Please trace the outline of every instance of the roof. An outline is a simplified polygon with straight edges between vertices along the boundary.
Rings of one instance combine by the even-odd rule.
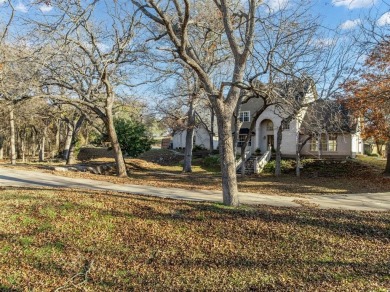
[[[310,91],[313,92],[314,98],[317,99],[317,93],[315,87],[314,81],[310,78],[306,78],[302,79],[299,79],[286,82],[279,82],[274,84],[275,86],[275,91],[277,91],[280,96],[280,97],[285,98],[294,97],[296,101],[301,101]]]
[[[301,126],[301,132],[307,133],[311,132],[348,133],[356,133],[358,124],[356,118],[354,118],[348,109],[341,103],[335,100],[323,99],[318,99],[309,105]]]

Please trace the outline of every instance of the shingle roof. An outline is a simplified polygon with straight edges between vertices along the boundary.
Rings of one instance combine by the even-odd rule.
[[[311,89],[315,95],[316,93],[315,89],[313,89],[314,85],[313,80],[309,78],[307,78],[303,80],[297,80],[293,81],[276,83],[274,84],[274,88],[279,94],[281,98],[293,97],[298,101],[305,97],[306,93],[307,94]]]
[[[355,133],[357,130],[357,121],[343,104],[335,100],[323,99],[318,99],[309,105],[301,126],[301,132],[316,132],[343,133]]]

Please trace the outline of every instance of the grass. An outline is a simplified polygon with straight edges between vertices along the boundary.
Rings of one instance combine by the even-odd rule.
[[[360,155],[357,157],[357,161],[362,163],[364,165],[368,165],[381,170],[384,170],[386,165],[386,159],[380,157],[368,156],[364,155]]]
[[[196,203],[111,193],[101,193],[64,190],[34,189],[2,189],[0,193],[0,291],[52,291],[60,287],[74,291],[156,291],[179,290],[238,291],[292,290],[351,291],[361,290],[386,291],[390,286],[390,268],[389,264],[390,244],[390,213],[360,212],[298,208],[285,208],[244,206],[237,209],[214,203]]]

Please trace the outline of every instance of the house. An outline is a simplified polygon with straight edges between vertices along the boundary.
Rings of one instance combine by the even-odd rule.
[[[298,112],[290,122],[286,124],[282,132],[281,152],[283,157],[295,157],[297,149],[299,146],[301,156],[328,158],[339,158],[354,157],[358,154],[363,154],[363,144],[359,130],[358,123],[340,103],[334,100],[326,100],[318,99],[315,87],[312,82],[308,82],[299,87],[294,85],[294,89],[289,91],[294,100],[300,99],[299,104],[301,107]],[[254,153],[258,149],[264,154],[268,148],[276,148],[277,133],[283,119],[290,115],[284,111],[283,103],[281,106],[275,105],[268,107],[257,119],[252,135],[251,142],[247,149],[250,153]],[[240,113],[240,120],[243,122],[240,129],[239,141],[244,141],[249,131],[252,116],[262,105],[260,99],[252,99],[246,104],[242,105]]]
[[[300,131],[300,141],[308,141],[302,148],[301,155],[306,156],[314,156],[324,158],[337,158],[354,157],[358,154],[364,154],[364,143],[360,134],[359,123],[342,104],[334,100],[316,100],[314,103],[310,104],[304,117]]]
[[[306,82],[300,87],[295,87],[291,95],[295,100],[299,99],[299,104],[303,105],[291,121],[285,125],[282,134],[281,152],[283,157],[295,157],[297,147],[301,147],[301,156],[328,158],[339,158],[354,157],[358,154],[363,154],[363,142],[361,138],[357,121],[353,119],[344,107],[336,101],[318,99],[316,89],[312,82]],[[277,143],[277,133],[283,119],[288,115],[281,103],[267,107],[256,120],[251,139],[247,146],[246,151],[252,153],[258,152],[265,153],[269,148],[274,149]],[[254,115],[262,106],[263,99],[253,98],[241,106],[239,118],[242,123],[239,132],[237,148],[239,152],[243,142],[250,131],[250,127]],[[202,144],[205,148],[209,148],[209,135],[205,129],[198,128],[195,135],[195,144]],[[173,148],[185,147],[185,130],[181,133],[173,136]],[[291,90],[284,87],[283,90]],[[283,104],[283,95],[281,100]]]
[[[202,125],[204,124],[198,124],[195,129],[194,134],[194,146],[196,145],[206,149],[210,149],[210,136],[209,131]],[[172,138],[172,148],[174,149],[178,149],[185,148],[186,142],[186,131],[185,129],[181,129],[176,131]],[[217,149],[218,145],[218,137],[214,135],[213,138],[213,149]]]

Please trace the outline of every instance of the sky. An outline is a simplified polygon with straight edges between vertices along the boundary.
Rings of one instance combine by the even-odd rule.
[[[315,15],[319,15],[322,25],[327,28],[338,28],[347,32],[355,29],[364,22],[368,13],[371,17],[376,22],[376,26],[390,30],[390,0],[306,0],[312,3],[311,13]],[[31,5],[32,0],[11,0],[16,11],[16,16],[22,18],[31,15],[40,16],[46,16],[55,13],[55,9],[51,6],[45,4]],[[264,0],[270,9],[276,11],[288,5],[292,5],[297,0]],[[4,24],[7,11],[6,4],[7,0],[0,0],[0,28]]]
[[[322,20],[324,25],[333,28],[341,25],[340,28],[347,30],[353,29],[355,27],[361,22],[362,15],[369,13],[376,15],[377,24],[381,26],[386,25],[390,25],[390,0],[309,0],[313,3],[312,13],[322,15]],[[14,6],[17,11],[17,14],[21,15],[29,13],[35,13],[39,12],[43,14],[48,14],[52,13],[53,7],[43,4],[32,6],[30,4],[32,0],[13,0]],[[271,9],[276,10],[286,5],[290,5],[295,0],[265,0]],[[0,0],[0,15],[4,14],[1,10],[5,5],[6,0]]]
[[[390,25],[390,0],[309,0],[312,5],[312,13],[315,15],[320,15],[322,24],[326,27],[331,28],[339,28],[343,30],[351,30],[357,27],[363,20],[365,15],[369,14],[377,21],[377,25],[381,26]],[[271,10],[277,10],[291,4],[295,0],[265,0]]]
[[[371,14],[379,26],[390,25],[390,1],[386,6],[386,2],[381,0],[322,0],[314,7],[314,11],[322,15],[323,15],[323,24],[333,28],[338,26],[344,30],[351,30],[358,26],[363,20],[365,15]]]
[[[311,4],[311,13],[314,15],[319,15],[320,21],[323,27],[334,29],[338,28],[342,32],[350,34],[366,21],[368,14],[377,27],[390,33],[390,0],[308,0]],[[31,5],[33,0],[11,0],[16,10],[16,16],[22,18],[28,17],[32,15],[44,17],[55,13],[55,8],[44,4]],[[298,0],[264,0],[270,10],[276,11],[288,5],[291,5]],[[0,0],[0,30],[4,21],[6,13],[6,4],[7,0]],[[23,26],[16,25],[18,31],[23,33]],[[241,1],[248,1],[246,0],[238,0]]]

